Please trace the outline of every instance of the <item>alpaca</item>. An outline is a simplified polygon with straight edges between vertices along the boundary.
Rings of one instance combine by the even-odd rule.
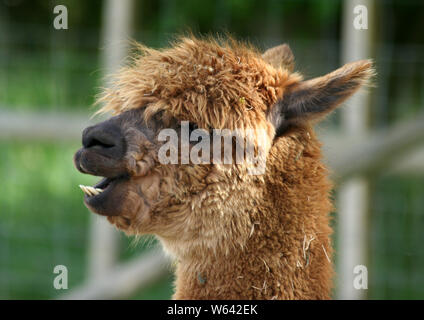
[[[175,299],[327,299],[331,297],[333,271],[330,221],[329,214],[332,209],[330,198],[331,185],[326,168],[321,159],[320,145],[312,126],[355,92],[373,75],[372,63],[367,60],[350,63],[324,76],[304,81],[299,73],[294,72],[294,57],[288,45],[280,45],[261,54],[257,49],[233,40],[198,39],[192,36],[179,38],[172,47],[160,50],[139,46],[140,53],[114,77],[111,86],[102,93],[99,100],[104,105],[99,112],[113,112],[111,119],[85,129],[83,133],[83,146],[74,156],[75,167],[83,173],[105,177],[93,187],[83,186],[85,205],[93,212],[107,217],[109,222],[130,235],[154,234],[176,262]],[[181,139],[183,121],[189,124],[189,134],[201,129],[208,134],[214,129],[249,129],[254,134],[246,135],[247,142],[264,156],[266,165],[262,174],[250,174],[248,163],[162,163],[159,158],[160,148],[170,141],[159,139],[161,131],[167,128],[175,129]],[[183,158],[177,144],[178,159]],[[192,151],[194,146],[190,141],[189,147]]]

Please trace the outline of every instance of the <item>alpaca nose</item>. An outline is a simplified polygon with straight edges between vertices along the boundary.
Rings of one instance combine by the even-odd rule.
[[[106,121],[93,126],[87,128],[83,131],[82,140],[83,147],[92,151],[98,152],[106,156],[114,159],[118,159],[123,157],[125,152],[125,141],[122,133],[120,127],[113,123]]]

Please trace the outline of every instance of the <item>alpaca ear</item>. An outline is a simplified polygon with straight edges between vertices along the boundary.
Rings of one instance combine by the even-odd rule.
[[[338,69],[324,76],[305,81],[300,82],[290,87],[286,88],[282,99],[275,104],[271,109],[268,115],[268,120],[274,125],[276,132],[276,137],[281,136],[292,128],[301,127],[305,122],[312,121],[317,121],[321,119],[332,111],[345,100],[353,94],[374,75],[374,71],[371,60],[362,60],[353,63],[349,63]]]
[[[293,71],[295,65],[294,60],[294,56],[290,48],[287,44],[284,44],[271,48],[267,50],[263,53],[262,58],[267,62],[276,68],[282,67],[286,69],[291,72]]]

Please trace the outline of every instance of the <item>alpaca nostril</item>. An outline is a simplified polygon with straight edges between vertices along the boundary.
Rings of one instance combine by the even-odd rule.
[[[124,138],[118,125],[116,125],[107,121],[88,128],[84,130],[82,138],[82,144],[85,149],[90,149],[95,150],[101,152],[105,155],[115,158],[120,158],[123,154],[125,146]]]
[[[100,140],[96,138],[92,138],[92,139],[88,141],[87,145],[84,147],[89,148],[95,146],[99,146],[103,148],[111,148],[115,146],[115,145],[109,142],[105,142]]]

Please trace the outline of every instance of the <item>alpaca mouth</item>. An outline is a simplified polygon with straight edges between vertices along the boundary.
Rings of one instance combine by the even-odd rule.
[[[89,186],[79,185],[79,186],[84,193],[87,198],[89,198],[97,196],[104,192],[109,186],[114,179],[108,178],[104,178],[94,186]]]
[[[114,192],[120,190],[115,190],[117,185],[121,182],[127,179],[126,175],[114,178],[104,178],[95,185],[91,186],[79,185],[79,186],[84,193],[84,202],[89,209],[96,213],[103,215],[111,216],[115,215],[119,215],[119,211],[111,210],[114,206],[111,207],[109,202],[114,200],[115,196],[118,192]]]

